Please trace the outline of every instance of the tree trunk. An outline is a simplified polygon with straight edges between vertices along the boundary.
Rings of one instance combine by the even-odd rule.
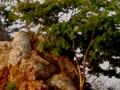
[[[0,41],[6,41],[10,40],[8,33],[7,33],[1,20],[0,21]]]

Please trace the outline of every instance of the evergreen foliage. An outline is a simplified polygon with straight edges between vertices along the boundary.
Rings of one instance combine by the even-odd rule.
[[[2,22],[6,31],[9,33],[12,32],[16,31],[14,30],[16,28],[12,28],[12,31],[9,27],[14,25],[15,24],[17,19],[18,19],[17,15],[14,14],[10,8],[9,10],[10,4],[11,6],[14,1],[20,1],[18,0],[0,0],[0,19]],[[19,30],[15,30],[17,31]]]

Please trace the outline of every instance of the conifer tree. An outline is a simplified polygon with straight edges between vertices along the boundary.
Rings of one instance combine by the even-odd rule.
[[[41,45],[43,53],[46,50],[55,55],[63,55],[65,56],[75,63],[73,59],[76,57],[77,64],[79,73],[80,83],[80,90],[84,90],[84,85],[87,80],[89,80],[90,79],[86,77],[85,71],[86,73],[86,68],[90,68],[89,69],[88,73],[92,75],[100,76],[101,74],[106,75],[110,77],[115,76],[118,78],[120,77],[120,73],[117,73],[117,68],[120,67],[120,17],[119,19],[120,13],[120,1],[118,0],[47,0],[43,3],[42,4],[38,1],[31,1],[27,0],[23,1],[19,1],[16,6],[12,6],[12,10],[13,12],[20,20],[25,22],[26,27],[36,26],[40,26],[39,27],[38,29],[39,33],[46,32],[46,38],[47,40]],[[111,65],[105,70],[100,67],[100,64],[104,62],[104,61],[108,61]],[[60,20],[63,15],[69,13],[71,17],[67,20]],[[81,58],[76,56],[76,50],[78,49],[80,50],[79,54],[81,54]],[[79,68],[79,65],[83,67],[84,68]]]

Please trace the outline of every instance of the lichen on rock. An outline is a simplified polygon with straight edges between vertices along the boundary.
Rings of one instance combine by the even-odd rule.
[[[56,74],[58,75],[54,75],[49,79],[48,79],[47,83],[48,85],[56,90],[76,90],[76,89],[73,82],[70,78],[71,77],[66,76],[63,74]]]
[[[13,40],[12,47],[13,47],[10,53],[9,59],[8,63],[14,65],[15,65],[20,62],[21,59],[27,58],[29,53],[31,50],[30,41],[29,36],[26,32],[22,31],[21,31],[17,33]]]

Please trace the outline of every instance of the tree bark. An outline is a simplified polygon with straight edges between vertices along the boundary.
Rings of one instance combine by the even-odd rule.
[[[0,18],[0,41],[9,41],[10,39],[10,38],[7,32],[4,27],[3,23],[2,22]]]

